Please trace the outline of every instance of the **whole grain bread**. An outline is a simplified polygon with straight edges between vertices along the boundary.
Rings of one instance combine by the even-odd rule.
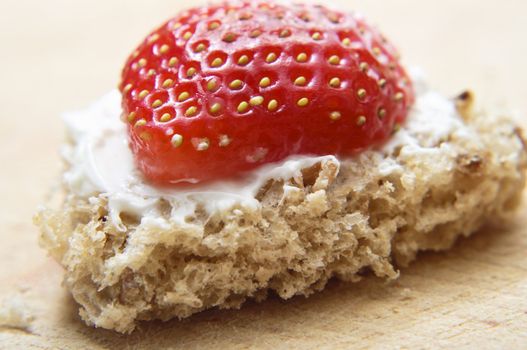
[[[410,124],[402,128],[408,143],[380,150],[372,150],[350,159],[322,162],[302,171],[302,175],[286,181],[270,179],[256,195],[260,205],[257,209],[238,206],[212,213],[198,207],[193,215],[186,218],[186,226],[176,223],[153,230],[134,215],[122,216],[126,231],[118,230],[108,218],[107,197],[102,194],[87,199],[68,192],[60,208],[41,210],[34,219],[41,229],[41,243],[66,270],[65,283],[80,306],[80,315],[89,325],[130,333],[141,320],[183,318],[208,308],[238,308],[249,298],[262,301],[271,290],[284,299],[299,295],[307,296],[323,288],[331,277],[353,282],[369,271],[382,278],[395,279],[399,273],[398,269],[414,260],[418,251],[449,249],[458,237],[470,235],[484,224],[509,219],[520,200],[527,166],[527,155],[520,129],[504,115],[472,112],[471,94],[462,94],[457,101],[460,119],[468,134],[463,137],[453,132],[437,139]],[[160,213],[170,213],[170,201],[159,200]]]

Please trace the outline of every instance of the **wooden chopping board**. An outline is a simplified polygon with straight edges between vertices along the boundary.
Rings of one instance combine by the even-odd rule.
[[[246,349],[324,349],[400,349],[433,348],[526,349],[527,343],[527,205],[522,206],[508,228],[488,228],[468,239],[461,240],[449,253],[422,253],[419,260],[403,271],[400,280],[389,284],[372,277],[357,284],[331,283],[326,290],[307,299],[300,297],[287,301],[272,299],[259,304],[249,302],[239,311],[208,311],[182,321],[144,323],[133,335],[126,336],[103,330],[88,328],[79,320],[76,304],[61,286],[62,269],[37,246],[37,230],[31,225],[31,217],[60,173],[60,162],[57,151],[63,139],[63,126],[58,116],[62,111],[82,107],[117,85],[121,65],[130,51],[148,31],[183,7],[183,1],[139,1],[1,0],[0,9],[0,165],[0,307],[15,303],[20,305],[28,319],[25,327],[0,326],[0,349],[161,349],[165,348]],[[527,9],[527,3],[521,0],[479,1],[372,0],[367,2],[341,0],[331,2],[335,7],[361,10],[398,45],[407,64],[423,67],[433,85],[450,96],[467,87],[475,89],[482,105],[507,104],[527,113],[525,94],[527,42],[527,24],[522,15]]]

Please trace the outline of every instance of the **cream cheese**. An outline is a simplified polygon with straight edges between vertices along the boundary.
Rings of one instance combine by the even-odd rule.
[[[64,175],[64,182],[71,194],[93,200],[102,197],[108,201],[109,213],[113,224],[121,230],[125,229],[120,219],[122,212],[147,220],[159,218],[156,207],[160,198],[169,201],[173,209],[170,220],[185,225],[185,218],[194,212],[197,205],[202,205],[210,214],[236,206],[258,207],[260,203],[255,199],[258,189],[272,178],[285,180],[299,176],[302,169],[307,168],[317,163],[330,161],[336,164],[347,160],[330,155],[317,157],[293,156],[281,162],[263,166],[247,174],[243,179],[219,181],[195,186],[191,188],[163,188],[155,187],[145,182],[134,165],[133,157],[129,148],[125,123],[120,120],[121,109],[119,91],[112,91],[85,110],[65,114],[64,118],[70,142],[63,150],[63,156],[69,164],[69,168]],[[427,89],[420,79],[416,79],[417,99],[405,125],[394,137],[377,152],[391,153],[394,148],[401,147],[401,155],[419,152],[434,152],[433,145],[447,135],[457,132],[461,137],[463,132],[469,132],[460,119],[452,101],[433,91]],[[380,171],[388,173],[397,171],[395,161],[387,158],[381,165]],[[287,183],[283,189],[287,191]]]

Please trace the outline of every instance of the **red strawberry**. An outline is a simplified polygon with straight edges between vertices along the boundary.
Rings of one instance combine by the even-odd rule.
[[[292,154],[331,154],[348,155],[387,140],[396,125],[404,120],[414,99],[413,89],[393,46],[359,16],[332,11],[322,6],[302,5],[283,6],[268,2],[243,1],[193,9],[180,14],[149,35],[129,59],[123,71],[121,89],[123,96],[124,115],[129,124],[130,144],[138,167],[150,181],[159,184],[202,181],[232,176],[266,163],[278,161]]]

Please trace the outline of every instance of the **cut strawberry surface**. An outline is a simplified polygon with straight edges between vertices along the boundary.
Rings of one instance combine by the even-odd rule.
[[[128,125],[130,144],[137,166],[148,180],[157,184],[172,184],[184,182],[198,182],[235,176],[264,164],[281,160],[291,155],[350,155],[385,141],[397,125],[403,122],[415,98],[411,83],[399,61],[396,50],[386,39],[359,16],[332,11],[322,6],[304,5],[280,5],[268,2],[244,1],[191,9],[172,19],[150,34],[129,59],[123,71],[121,87],[124,117]]]

